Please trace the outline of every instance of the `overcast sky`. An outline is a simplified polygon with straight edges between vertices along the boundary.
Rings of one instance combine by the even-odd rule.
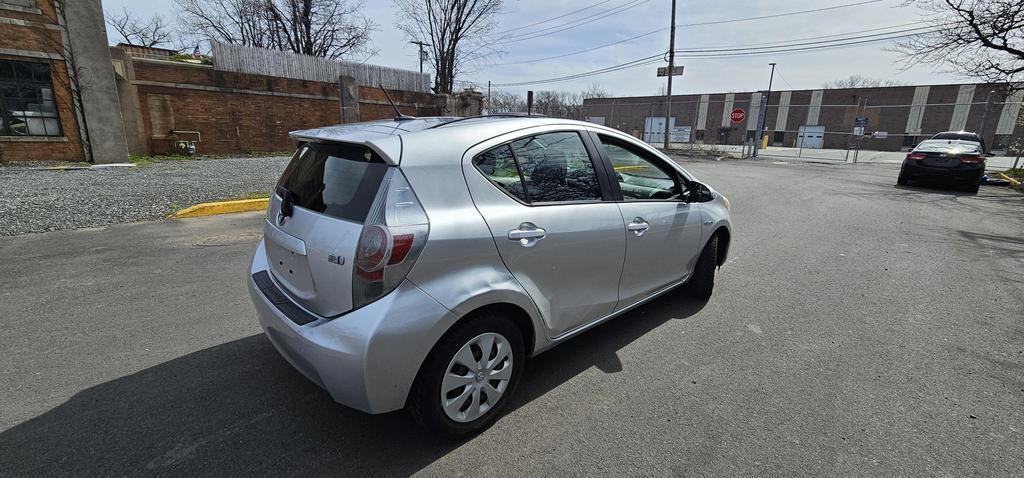
[[[648,0],[614,15],[551,35],[499,46],[505,53],[491,60],[492,65],[479,65],[457,79],[478,82],[510,83],[558,77],[612,66],[667,51],[668,30],[640,39],[578,55],[548,61],[502,66],[494,65],[554,56],[602,45],[669,26],[671,0]],[[886,51],[883,44],[868,44],[827,50],[722,59],[685,59],[685,76],[674,81],[673,92],[686,93],[748,91],[766,88],[769,75],[769,62],[778,62],[774,89],[820,88],[825,82],[854,74],[915,84],[955,83],[964,79],[923,67],[901,72],[897,54]],[[885,0],[875,3],[814,13],[786,15],[762,20],[682,27],[678,31],[675,48],[732,47],[833,35],[904,24],[919,20],[913,9],[899,7],[900,0]],[[677,18],[679,24],[720,21],[779,14],[854,3],[859,0],[791,1],[743,0],[679,0]],[[380,51],[367,62],[417,70],[416,48],[395,27],[394,9],[390,0],[366,0],[364,14],[380,25],[372,38],[372,47]],[[514,91],[553,89],[579,91],[595,81],[615,96],[655,94],[665,79],[655,77],[656,64],[588,78],[536,86],[507,88]],[[595,4],[602,0],[506,0],[497,30],[508,30],[555,17]],[[103,0],[105,9],[119,11],[123,8],[140,15],[161,14],[174,22],[174,0]],[[560,19],[516,31],[527,32],[555,26],[631,3],[627,0],[609,0],[603,4]],[[115,33],[108,29],[111,43],[119,41]]]

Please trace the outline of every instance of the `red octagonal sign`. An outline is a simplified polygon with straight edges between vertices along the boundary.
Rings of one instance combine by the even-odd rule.
[[[732,111],[730,116],[732,123],[740,123],[744,121],[746,117],[746,112],[741,108],[737,108]]]

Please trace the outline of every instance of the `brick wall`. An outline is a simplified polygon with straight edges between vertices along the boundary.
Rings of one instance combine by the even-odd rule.
[[[341,96],[338,84],[218,71],[208,66],[147,59],[135,59],[131,61],[132,79],[125,79],[134,86],[142,128],[126,125],[126,132],[138,131],[151,154],[175,153],[176,141],[196,139],[192,134],[170,135],[170,130],[199,131],[203,137],[197,147],[199,154],[231,154],[290,150],[294,145],[287,133],[291,131],[341,123]],[[442,114],[433,94],[392,90],[391,95],[405,115],[428,116]],[[378,88],[360,86],[359,91],[359,121],[367,121],[394,117],[394,111]]]
[[[37,0],[34,4],[40,13],[0,9],[0,17],[15,20],[15,23],[0,23],[0,47],[8,52],[20,52],[12,55],[0,55],[0,59],[50,64],[54,96],[64,137],[36,137],[0,136],[0,151],[5,161],[45,160],[84,161],[85,157],[76,116],[73,106],[65,61],[53,55],[63,55],[63,48],[60,31],[57,27],[57,17],[52,0]],[[27,21],[29,24],[14,24]]]

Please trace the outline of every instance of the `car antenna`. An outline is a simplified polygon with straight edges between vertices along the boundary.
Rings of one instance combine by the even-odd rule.
[[[382,84],[378,84],[379,88],[383,91],[390,105],[392,106],[396,113],[395,120],[398,121],[408,120],[415,119],[415,117],[411,116],[404,115],[399,109],[393,101],[389,93]]]

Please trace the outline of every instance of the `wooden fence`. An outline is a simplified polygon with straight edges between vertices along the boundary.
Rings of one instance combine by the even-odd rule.
[[[288,52],[256,48],[213,42],[214,66],[216,70],[334,83],[343,75],[353,77],[358,85],[375,86],[382,83],[387,89],[423,92],[429,92],[430,78],[428,74],[423,74],[413,71],[375,65],[326,59]]]

